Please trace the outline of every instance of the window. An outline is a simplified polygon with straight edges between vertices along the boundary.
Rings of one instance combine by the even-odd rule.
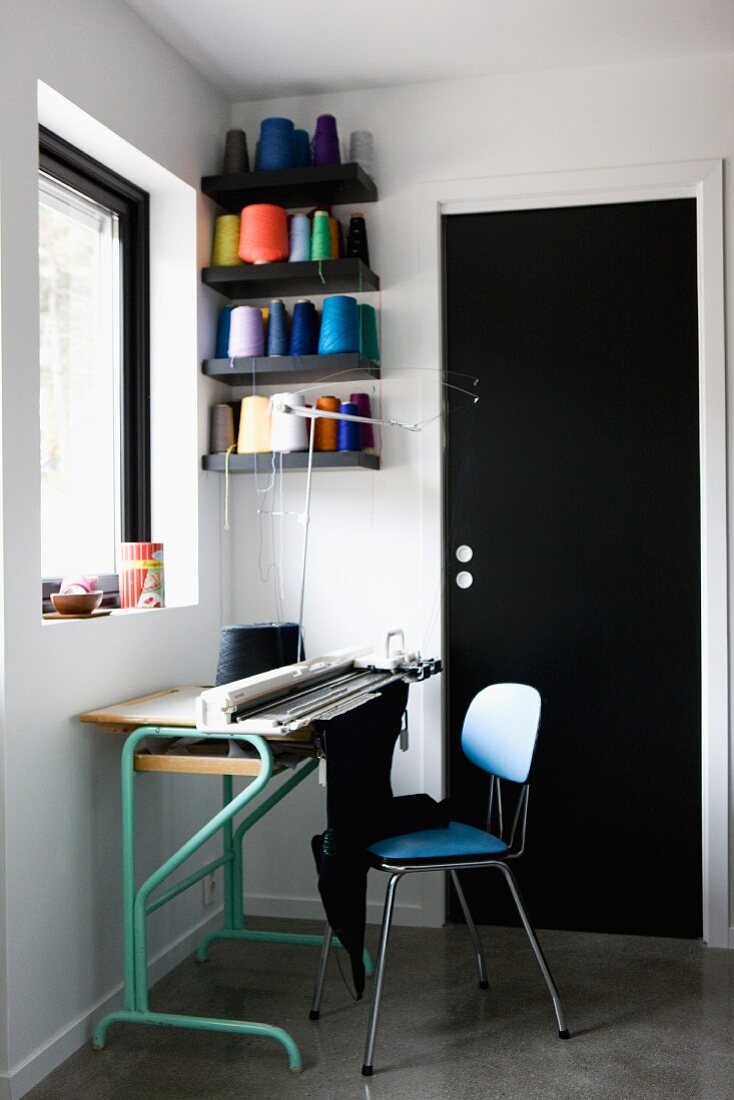
[[[106,592],[116,591],[118,542],[150,539],[148,288],[148,194],[42,128],[40,134],[39,223],[41,418],[41,557],[45,601],[66,572],[97,573]]]

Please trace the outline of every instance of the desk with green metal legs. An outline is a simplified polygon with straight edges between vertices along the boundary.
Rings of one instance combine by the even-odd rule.
[[[277,763],[265,737],[233,733],[229,739],[254,746],[257,759],[225,756],[169,756],[165,752],[141,754],[139,748],[141,740],[180,738],[193,723],[188,703],[201,689],[197,686],[154,696],[79,716],[86,722],[96,722],[101,729],[132,730],[124,744],[121,763],[124,936],[124,1009],[107,1014],[94,1029],[93,1048],[102,1049],[109,1025],[122,1022],[194,1029],[273,1038],[286,1048],[291,1072],[299,1072],[302,1064],[299,1048],[291,1035],[275,1024],[150,1011],[148,1000],[146,921],[150,914],[221,867],[223,875],[223,928],[208,935],[198,949],[197,959],[206,960],[211,943],[220,939],[261,941],[322,946],[323,936],[246,930],[243,909],[243,840],[250,828],[301,783],[319,764],[312,750],[282,784],[238,822],[234,819],[267,787],[275,773],[284,770]],[[222,775],[223,807],[141,884],[136,884],[135,853],[135,785],[140,774],[149,771]],[[221,830],[223,845],[222,855],[153,897],[154,892],[210,839]],[[157,713],[172,721],[164,707],[177,691],[175,725],[139,725],[135,704],[144,703],[143,711]],[[251,783],[237,795],[232,792],[234,774],[253,776]],[[150,704],[166,695],[163,707]]]

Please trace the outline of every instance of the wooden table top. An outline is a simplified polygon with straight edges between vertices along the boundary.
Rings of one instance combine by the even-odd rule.
[[[195,736],[195,700],[207,686],[194,684],[169,688],[79,714],[79,721],[96,724],[101,732],[127,734],[143,726],[180,728],[182,738],[190,729]],[[183,744],[176,752],[176,744],[166,753],[138,752],[135,757],[135,770],[176,773],[234,775],[254,776],[260,773],[260,760],[228,755],[231,741],[202,733],[199,744]],[[268,739],[309,755],[313,753],[313,743],[308,730],[301,730],[294,733]],[[282,770],[276,759],[274,771]]]

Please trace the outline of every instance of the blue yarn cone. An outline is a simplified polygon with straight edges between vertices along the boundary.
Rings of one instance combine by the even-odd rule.
[[[288,354],[287,312],[283,300],[274,300],[270,302],[268,326],[266,355],[271,356],[279,356]]]
[[[294,133],[295,141],[295,155],[296,167],[305,167],[311,165],[311,144],[310,137],[307,131],[298,129]]]
[[[308,300],[296,301],[294,306],[289,345],[289,355],[294,356],[312,355],[317,353],[319,337],[318,332],[318,319],[314,303]]]
[[[322,323],[318,349],[320,355],[338,354],[359,351],[360,341],[360,332],[359,313],[357,301],[354,297],[344,295],[324,298],[322,310]]]
[[[217,329],[215,353],[215,358],[228,358],[228,350],[230,329],[231,313],[234,307],[229,305],[222,308],[219,315]]]
[[[361,438],[360,425],[354,422],[338,420],[337,445],[337,451],[361,451]],[[339,412],[350,415],[359,416],[359,409],[355,402],[342,402],[339,407]]]
[[[268,170],[285,169],[295,167],[296,162],[295,131],[292,120],[277,117],[264,119],[261,124],[256,165],[257,170]]]

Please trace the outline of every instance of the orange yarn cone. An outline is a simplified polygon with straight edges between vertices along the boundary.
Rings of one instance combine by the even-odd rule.
[[[281,207],[270,204],[253,204],[243,208],[241,216],[241,226],[239,244],[239,257],[247,263],[259,264],[277,262],[289,259],[288,219],[286,211]]]

